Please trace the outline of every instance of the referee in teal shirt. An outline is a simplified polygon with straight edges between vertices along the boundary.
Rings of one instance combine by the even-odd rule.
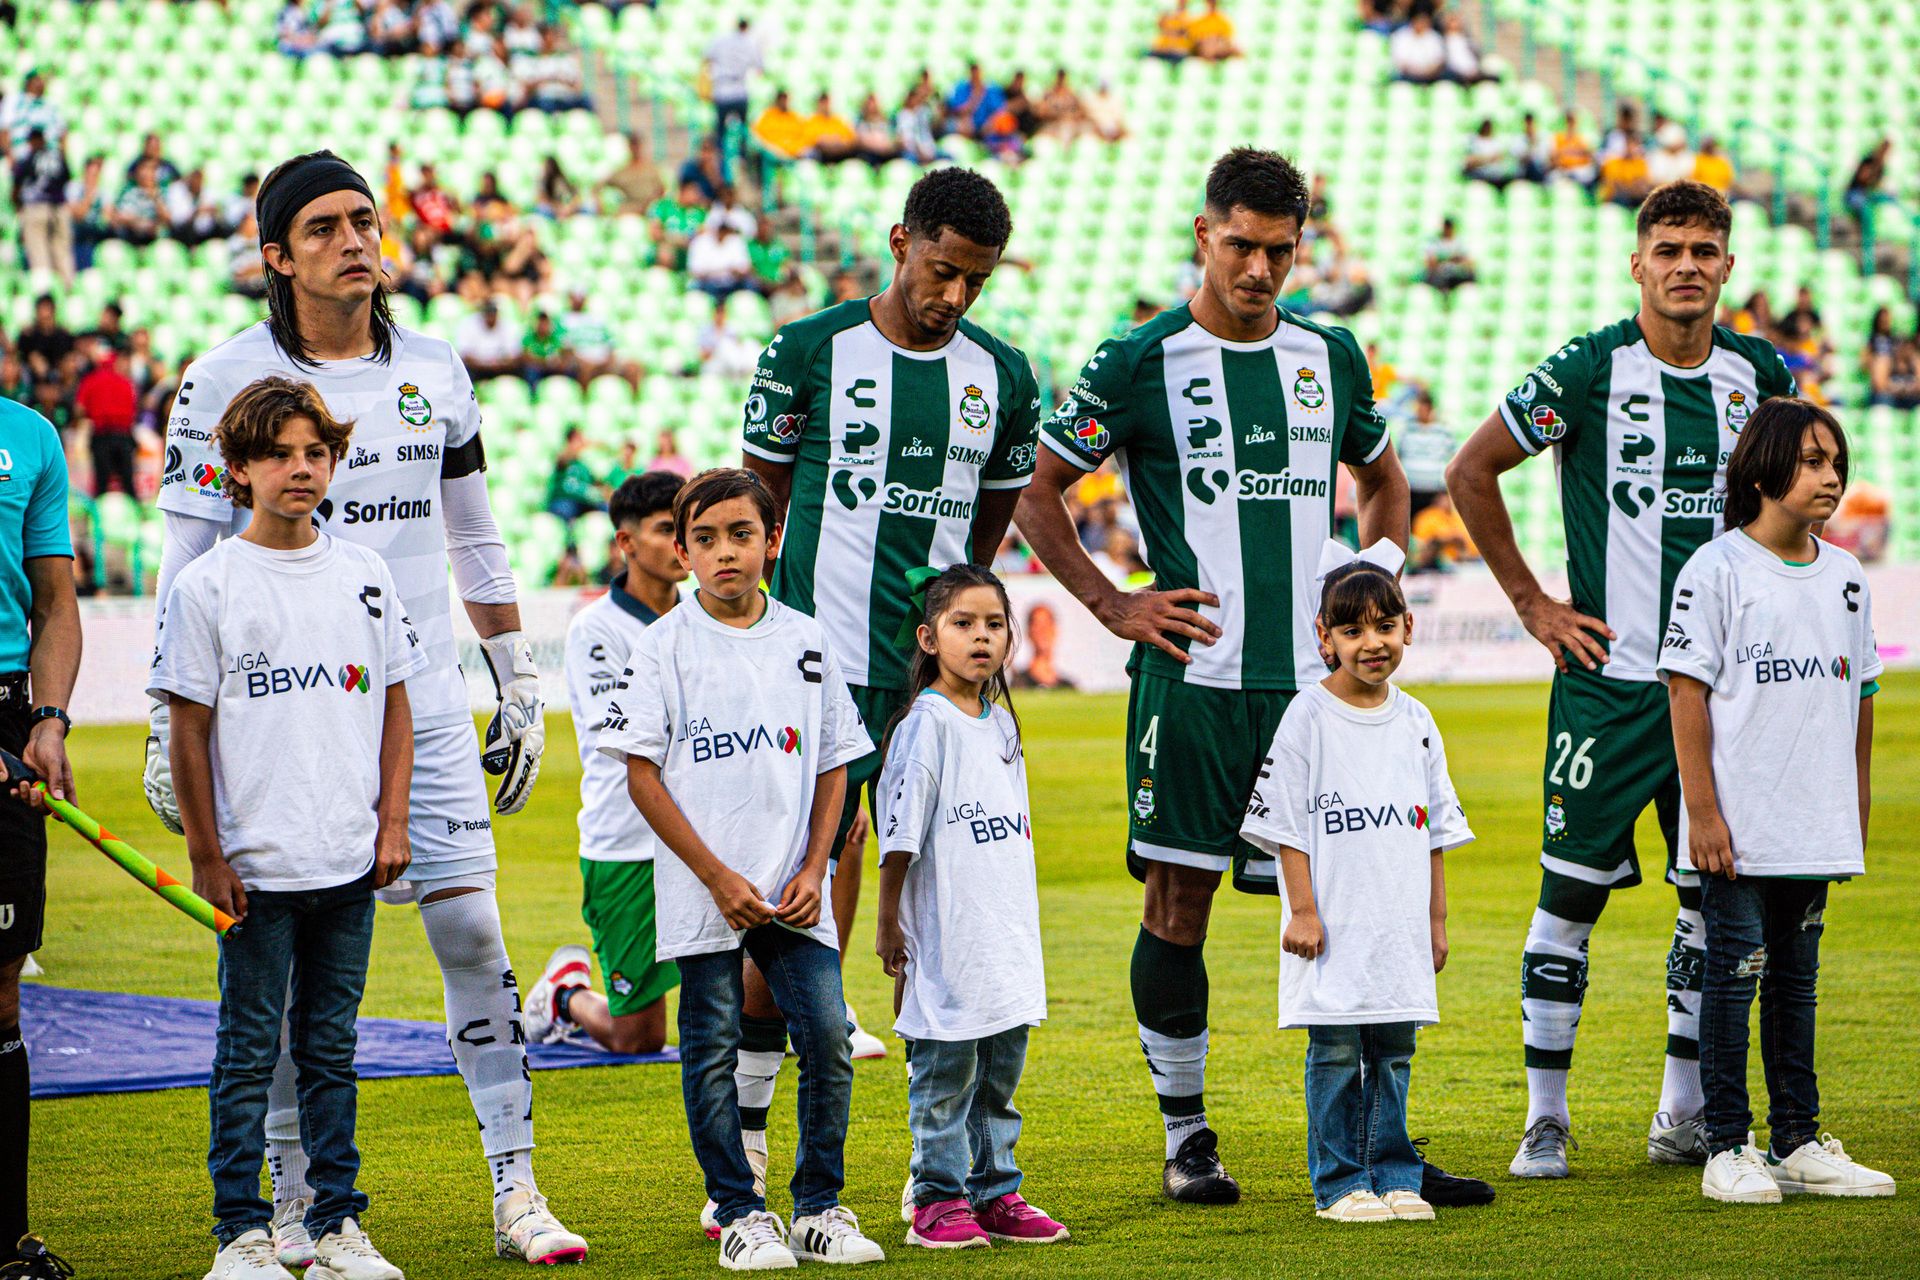
[[[71,723],[65,709],[76,679],[82,648],[81,626],[73,579],[73,552],[68,525],[68,476],[60,438],[47,419],[17,403],[0,399],[0,746],[20,756],[45,779],[54,796],[73,799],[76,793],[64,742]],[[0,1266],[14,1260],[17,1245],[26,1244],[29,1081],[27,1054],[19,1025],[19,976],[26,957],[40,946],[45,903],[46,865],[45,808],[19,784],[15,795],[31,804],[0,800]]]

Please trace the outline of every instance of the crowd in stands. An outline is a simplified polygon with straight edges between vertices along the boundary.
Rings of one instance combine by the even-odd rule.
[[[1635,209],[1652,188],[1679,179],[1697,180],[1730,196],[1736,192],[1734,165],[1713,137],[1703,137],[1697,150],[1691,146],[1686,127],[1655,112],[1651,127],[1643,133],[1635,105],[1622,101],[1614,124],[1597,147],[1585,136],[1575,112],[1567,110],[1557,131],[1548,136],[1531,112],[1525,115],[1517,132],[1501,133],[1491,118],[1483,119],[1466,143],[1462,169],[1464,177],[1500,188],[1516,182],[1569,181],[1595,194],[1597,198]]]
[[[1230,18],[1221,11],[1219,0],[1204,0],[1205,10],[1198,14],[1192,13],[1190,0],[1175,0],[1174,6],[1157,17],[1154,37],[1147,50],[1148,56],[1175,64],[1191,58],[1203,61],[1218,62],[1241,56],[1243,52],[1236,40],[1236,29]]]

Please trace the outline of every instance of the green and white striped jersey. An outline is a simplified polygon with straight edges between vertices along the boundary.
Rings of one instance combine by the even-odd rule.
[[[1634,317],[1574,339],[1543,361],[1500,405],[1501,415],[1518,444],[1531,455],[1553,446],[1561,500],[1572,604],[1583,613],[1604,619],[1616,634],[1601,674],[1622,680],[1654,681],[1675,578],[1693,552],[1722,531],[1726,462],[1750,412],[1766,399],[1798,392],[1776,348],[1765,340],[1715,326],[1711,356],[1696,368],[1679,368],[1654,357]]]
[[[1128,670],[1219,688],[1293,691],[1325,677],[1312,622],[1320,601],[1315,578],[1320,550],[1331,529],[1336,463],[1370,464],[1389,446],[1386,427],[1373,402],[1369,369],[1351,333],[1311,323],[1283,309],[1273,335],[1256,342],[1231,342],[1207,332],[1182,305],[1101,346],[1041,433],[1045,445],[1085,472],[1117,452],[1157,589],[1198,588],[1217,595],[1221,606],[1199,610],[1223,630],[1214,646],[1193,646],[1186,666],[1151,645],[1136,645]]]
[[[950,342],[936,351],[913,351],[892,345],[872,322],[869,300],[853,300],[786,324],[760,357],[745,410],[744,447],[748,454],[795,468],[783,543],[771,585],[774,599],[818,618],[835,648],[844,676],[851,685],[899,689],[907,685],[908,657],[892,645],[908,606],[906,572],[920,566],[946,567],[972,559],[971,526],[981,490],[1024,488],[1034,468],[1040,393],[1025,354],[964,319]]]

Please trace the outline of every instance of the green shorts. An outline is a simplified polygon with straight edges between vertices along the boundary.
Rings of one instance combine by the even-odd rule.
[[[849,692],[876,747],[875,752],[847,766],[847,791],[834,842],[831,857],[837,863],[859,807],[862,788],[866,790],[870,817],[877,821],[877,790],[883,759],[878,747],[892,718],[910,702],[908,690],[849,685]]]
[[[1132,678],[1128,710],[1125,802],[1129,813],[1128,869],[1144,882],[1147,863],[1156,861],[1232,873],[1235,886],[1246,892],[1277,894],[1277,869],[1271,857],[1239,837],[1247,805],[1284,712],[1294,696],[1293,691],[1220,689],[1137,672]]]
[[[583,884],[582,915],[589,928],[605,984],[610,1012],[615,1018],[640,1012],[679,984],[679,970],[673,962],[656,960],[656,907],[652,861],[626,862],[598,861],[582,858],[580,862]]]
[[[1547,751],[1543,772],[1542,866],[1588,883],[1624,888],[1642,882],[1635,840],[1635,822],[1652,802],[1667,846],[1667,879],[1672,880],[1681,794],[1670,721],[1668,690],[1662,682],[1614,680],[1580,670],[1555,675],[1550,696]]]

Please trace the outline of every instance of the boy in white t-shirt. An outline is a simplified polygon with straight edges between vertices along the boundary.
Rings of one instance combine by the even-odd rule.
[[[1395,577],[1405,554],[1384,539],[1357,557],[1341,543],[1328,539],[1319,563],[1323,592],[1315,627],[1333,670],[1321,683],[1301,691],[1286,710],[1247,808],[1241,835],[1276,856],[1282,873],[1283,931],[1279,986],[1280,1026],[1307,1028],[1308,1165],[1319,1217],[1340,1221],[1432,1220],[1433,1206],[1421,1197],[1423,1165],[1407,1131],[1407,1096],[1417,1028],[1438,1021],[1436,980],[1448,953],[1443,852],[1473,840],[1448,775],[1443,743],[1429,710],[1389,682],[1411,637],[1412,618]]]
[[[369,959],[376,889],[394,881],[410,862],[407,820],[412,751],[411,715],[404,682],[427,662],[384,561],[370,550],[321,534],[312,522],[352,428],[333,419],[311,384],[268,376],[235,395],[217,425],[226,488],[236,506],[254,510],[247,529],[181,570],[160,635],[148,693],[172,701],[171,765],[197,893],[242,922],[219,942],[220,1015],[211,1083],[209,1159],[219,1252],[207,1280],[292,1280],[275,1255],[271,1206],[258,1195],[269,1087],[286,1016],[315,1200],[304,1218],[316,1249],[308,1280],[400,1280],[402,1273],[379,1255],[357,1224],[369,1201],[355,1186],[360,1159],[354,1142],[356,1021]]]
[[[675,548],[699,583],[693,597],[649,627],[634,647],[600,727],[599,750],[625,763],[630,795],[664,851],[655,860],[658,960],[678,962],[682,982],[678,1010],[679,1047],[690,1136],[720,1228],[720,1265],[739,1270],[792,1267],[798,1259],[845,1263],[880,1261],[884,1256],[840,1202],[852,1075],[836,934],[824,880],[845,789],[845,765],[873,750],[819,623],[768,598],[760,585],[780,534],[771,493],[750,471],[717,468],[694,477],[675,500]],[[767,977],[801,1058],[800,1124],[790,1232],[766,1209],[741,1142],[735,1072],[741,1034],[743,948]]]
[[[1727,463],[1724,534],[1696,550],[1678,576],[1658,668],[1669,689],[1682,793],[1679,858],[1701,874],[1705,954],[1701,1008],[1701,1067],[1709,1157],[1701,1179],[1705,1197],[1734,1203],[1778,1203],[1783,1192],[1843,1196],[1892,1196],[1894,1179],[1853,1162],[1836,1138],[1821,1140],[1814,1056],[1818,955],[1830,882],[1862,875],[1869,804],[1873,698],[1882,667],[1875,644],[1867,579],[1855,557],[1812,534],[1836,510],[1849,469],[1846,438],[1830,412],[1798,399],[1776,398],[1752,413]],[[1747,1024],[1758,984],[1771,1133],[1765,1154],[1751,1146]]]

